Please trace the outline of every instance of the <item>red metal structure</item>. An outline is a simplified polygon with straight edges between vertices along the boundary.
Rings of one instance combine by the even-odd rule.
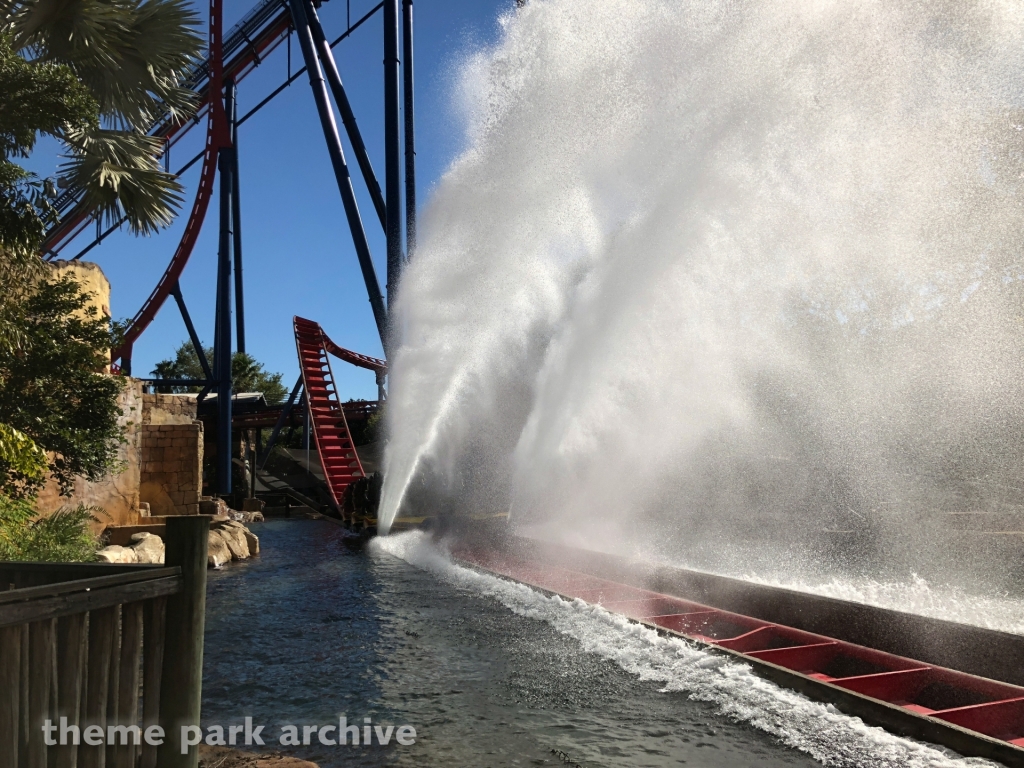
[[[346,494],[350,486],[365,475],[350,433],[344,409],[335,389],[328,353],[333,354],[345,361],[380,374],[387,370],[384,361],[349,351],[337,345],[327,337],[318,323],[296,316],[293,321],[300,368],[314,440],[332,500],[339,511],[343,508]]]
[[[1019,663],[1003,654],[1015,655],[1024,640],[992,631],[856,605],[852,610],[873,613],[877,624],[904,622],[923,644],[916,647],[927,655],[961,632],[953,659],[968,666],[975,664],[988,678],[817,633],[642,587],[649,576],[614,581],[597,575],[607,569],[612,556],[595,555],[588,567],[588,557],[552,546],[541,557],[529,551],[502,551],[463,545],[452,552],[462,562],[550,593],[596,605],[668,635],[681,636],[749,663],[758,674],[900,734],[942,744],[965,754],[1000,760],[1010,766],[1024,766],[1024,687]],[[777,609],[770,603],[791,601],[800,608],[793,616],[816,614],[820,626],[831,627],[838,635],[845,631],[840,601],[830,600],[821,612],[814,596],[756,585],[756,590],[778,592],[758,598],[768,612]],[[675,569],[694,584],[715,579],[730,583],[717,590],[719,597],[731,592],[731,600],[743,603],[744,582]]]
[[[394,291],[402,257],[399,177],[395,173],[401,139],[395,120],[386,121],[385,142],[388,173],[387,191],[392,221],[387,227],[384,201],[332,54],[332,49],[383,9],[385,47],[390,51],[399,33],[398,0],[382,0],[329,43],[317,15],[318,0],[262,0],[225,36],[222,31],[222,0],[210,0],[208,58],[196,64],[185,78],[185,85],[197,92],[199,104],[195,119],[182,120],[165,115],[148,127],[147,134],[165,141],[164,161],[169,172],[170,147],[206,115],[205,149],[177,170],[179,175],[202,159],[200,179],[183,234],[159,282],[125,329],[123,340],[111,353],[112,370],[131,376],[133,344],[152,322],[170,295],[175,299],[204,372],[204,379],[160,380],[165,386],[200,386],[200,403],[212,391],[217,391],[218,443],[231,444],[232,291],[238,351],[245,352],[244,317],[237,140],[238,127],[304,74],[308,76],[344,207],[346,219],[383,347],[388,348],[387,305],[381,292],[323,74],[325,70],[362,175],[388,237],[389,283]],[[179,280],[194,249],[209,208],[219,173],[220,225],[213,365],[209,364],[182,297]],[[242,117],[235,114],[237,83],[283,41],[288,41],[288,78]],[[69,192],[55,202],[61,220],[45,236],[43,251],[52,259],[92,221],[92,212]],[[216,491],[223,496],[231,492],[230,455],[218,455]],[[404,64],[408,79],[407,108],[412,108],[411,0],[404,0],[408,7],[406,17],[407,56]],[[342,350],[343,360],[375,370],[382,400],[385,370],[372,359]],[[408,114],[406,128],[408,184],[414,182],[412,116]],[[305,64],[293,74],[290,42],[294,32]],[[79,259],[125,222],[123,217],[72,258]],[[414,195],[408,198],[405,215],[410,237],[415,235]],[[397,115],[399,94],[394,88],[387,91],[387,115]],[[388,59],[389,82],[395,78],[400,61],[394,56]]]

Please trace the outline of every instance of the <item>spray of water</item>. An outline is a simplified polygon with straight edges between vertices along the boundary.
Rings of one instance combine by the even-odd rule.
[[[1020,350],[1024,319],[1021,199],[1024,172],[1024,7],[1008,0],[941,0],[929,3],[825,0],[605,0],[536,0],[503,19],[500,43],[465,60],[457,91],[466,126],[466,148],[438,185],[422,223],[420,248],[404,279],[400,310],[406,334],[395,361],[387,467],[380,519],[382,532],[401,511],[505,511],[537,533],[602,548],[641,550],[671,561],[722,561],[723,552],[757,553],[771,562],[828,561],[876,575],[881,563],[910,560],[952,512],[1018,513],[1024,498],[1017,476],[1024,461],[1024,381]],[[733,570],[750,571],[747,555],[737,553]]]

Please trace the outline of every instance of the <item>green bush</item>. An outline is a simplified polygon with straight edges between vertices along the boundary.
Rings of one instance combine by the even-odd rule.
[[[30,500],[14,499],[0,495],[0,560],[63,562],[93,561],[99,545],[97,538],[89,529],[89,523],[96,520],[94,513],[99,510],[80,504],[76,507],[63,507],[49,516],[34,520],[36,513]]]

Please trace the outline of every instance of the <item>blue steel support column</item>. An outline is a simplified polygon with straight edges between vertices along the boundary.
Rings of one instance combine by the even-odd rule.
[[[204,351],[184,301],[180,288],[180,283],[176,282],[171,292],[178,306],[194,349],[201,366],[207,382],[214,381],[215,378],[210,368]]]
[[[217,493],[223,496],[230,494],[232,489],[231,467],[232,435],[232,401],[231,361],[232,351],[231,298],[232,244],[232,203],[234,150],[231,146],[220,149],[218,158],[220,206],[215,343],[215,373],[217,380],[217,406],[218,420],[217,443]],[[234,112],[234,90],[229,82],[225,95],[225,108],[228,116]]]
[[[345,129],[382,227],[386,231],[386,209],[382,193],[368,156],[340,75],[329,44],[311,1],[307,1],[306,8],[309,23],[318,57],[322,64]]]
[[[402,259],[401,166],[400,127],[400,104],[399,83],[400,77],[398,0],[384,0],[383,12],[384,26],[384,90],[385,112],[385,183],[387,262],[387,296],[389,313],[393,310],[398,293]],[[389,335],[398,330],[389,324]]]
[[[312,37],[302,0],[289,0],[293,21],[305,62],[311,88],[313,92],[322,126],[355,248],[378,330],[385,352],[388,348],[387,333],[387,313],[361,220],[351,180],[321,69],[315,53]]]
[[[413,17],[413,0],[403,0],[403,47],[405,156],[406,228],[406,260],[411,259],[415,250],[416,234],[416,208],[414,96]]]
[[[225,86],[232,93],[231,110],[227,115],[231,131],[232,155],[232,218],[235,305],[236,315],[236,342],[237,350],[242,353],[246,353],[243,275],[239,169],[237,131],[237,110],[236,87],[233,80],[229,80]]]

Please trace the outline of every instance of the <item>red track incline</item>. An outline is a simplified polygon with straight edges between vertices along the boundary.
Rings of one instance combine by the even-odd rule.
[[[365,475],[352,439],[344,412],[336,391],[327,351],[337,349],[359,358],[361,367],[370,367],[374,363],[383,367],[383,361],[349,352],[335,345],[323,332],[318,323],[296,316],[293,320],[300,368],[311,417],[312,430],[325,478],[335,505],[340,511],[343,507],[346,492],[351,485]]]

